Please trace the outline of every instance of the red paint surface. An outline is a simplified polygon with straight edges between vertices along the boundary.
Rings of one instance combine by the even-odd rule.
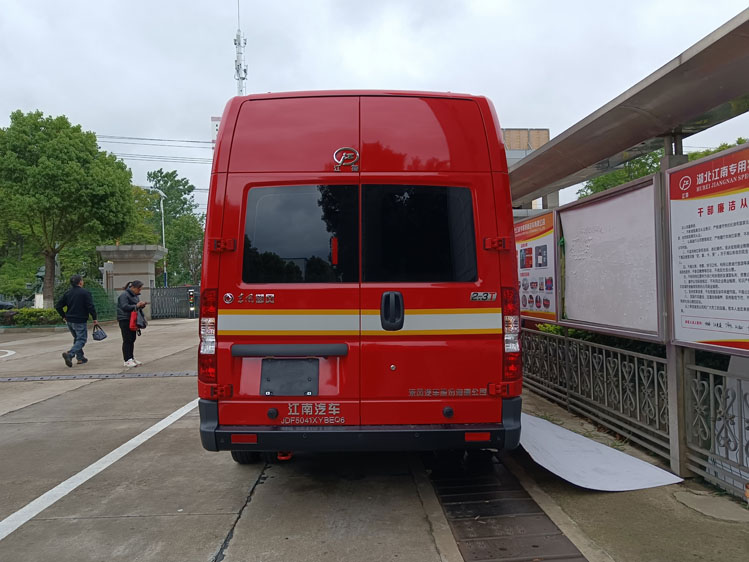
[[[301,314],[311,310],[379,310],[382,291],[401,291],[408,309],[500,308],[500,302],[470,302],[471,291],[500,293],[501,287],[518,285],[514,251],[483,250],[483,238],[506,237],[514,249],[513,221],[505,155],[493,106],[487,99],[459,94],[361,92],[308,92],[235,98],[228,103],[219,129],[209,199],[205,239],[237,239],[236,251],[217,253],[205,248],[202,287],[218,287],[220,310],[248,308],[236,302],[226,306],[221,297],[226,293],[275,293],[275,304],[252,305],[255,310],[289,309]],[[217,336],[217,384],[233,386],[233,397],[219,402],[220,425],[292,425],[294,404],[338,404],[343,420],[320,425],[476,423],[501,421],[501,396],[411,396],[413,390],[483,389],[502,382],[503,342],[502,335],[391,335],[363,336],[356,334],[342,335],[290,336]],[[245,211],[248,189],[263,186],[326,184],[362,185],[372,183],[458,186],[472,189],[478,280],[469,283],[287,284],[246,285],[241,281]],[[243,343],[347,343],[348,356],[320,359],[319,396],[310,397],[260,397],[260,358],[231,357],[231,345]],[[359,170],[334,172],[333,153],[343,146],[360,151]],[[449,405],[455,412],[451,419],[444,418],[443,409]],[[268,408],[278,409],[278,418],[268,418]]]

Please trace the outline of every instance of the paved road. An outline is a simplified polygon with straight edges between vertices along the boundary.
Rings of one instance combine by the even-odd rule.
[[[406,455],[299,455],[289,464],[239,466],[225,453],[208,453],[199,444],[197,409],[191,411],[71,491],[58,493],[59,499],[0,540],[0,560],[69,561],[168,561],[393,560],[423,561],[460,560],[455,543],[417,457]],[[195,377],[154,378],[0,383],[0,537],[9,517],[76,475],[138,435],[196,399]],[[0,360],[0,378],[30,376],[126,372],[119,355],[120,338],[111,325],[109,339],[87,345],[88,365],[66,368],[59,354],[69,346],[70,335],[63,333],[1,335],[0,348],[16,352]],[[141,371],[161,373],[194,370],[197,335],[195,320],[153,322],[136,345],[136,356],[144,362]]]

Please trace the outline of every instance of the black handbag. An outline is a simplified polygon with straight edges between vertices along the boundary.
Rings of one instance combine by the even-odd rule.
[[[137,309],[136,325],[139,330],[145,329],[147,326],[147,322],[142,308]]]
[[[99,341],[103,340],[107,338],[107,335],[103,328],[100,325],[96,324],[93,328],[92,337],[95,341]]]

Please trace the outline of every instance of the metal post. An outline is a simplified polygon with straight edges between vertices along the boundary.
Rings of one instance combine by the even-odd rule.
[[[160,192],[160,206],[162,229],[162,243],[165,249],[166,248],[165,241],[164,212],[163,207],[164,194]],[[163,269],[164,283],[164,287],[168,287],[167,264],[167,259],[165,253],[163,260]]]
[[[164,199],[166,199],[166,194],[161,190],[157,188],[149,186],[138,186],[149,191],[156,192],[160,198],[160,211],[161,215],[162,237],[162,245],[166,251],[165,234],[165,218],[163,204]],[[168,287],[167,264],[166,253],[163,259],[163,271],[164,287]]]
[[[686,398],[685,394],[686,378],[686,366],[694,363],[694,350],[668,343],[666,347],[667,363],[668,405],[670,463],[671,471],[679,476],[684,477],[692,475],[687,466],[687,457]]]
[[[670,303],[672,296],[672,281],[669,263],[665,263],[663,269],[662,291],[669,302],[665,308],[663,316],[667,338],[666,347],[666,370],[668,406],[670,470],[683,478],[692,475],[687,467],[686,386],[686,366],[695,362],[694,350],[678,346],[670,342],[672,334],[671,328],[673,309]],[[664,259],[670,255],[670,233],[668,229],[666,208],[669,204],[668,186],[665,171],[688,161],[688,156],[682,154],[681,138],[679,134],[664,138],[665,155],[661,162],[661,170],[659,175],[661,210],[660,216],[662,228],[658,229],[660,238],[661,250]]]

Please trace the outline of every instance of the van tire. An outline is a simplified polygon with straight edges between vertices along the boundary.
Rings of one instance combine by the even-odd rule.
[[[239,464],[252,464],[257,463],[260,459],[260,453],[251,451],[231,451],[231,456],[233,460]]]

